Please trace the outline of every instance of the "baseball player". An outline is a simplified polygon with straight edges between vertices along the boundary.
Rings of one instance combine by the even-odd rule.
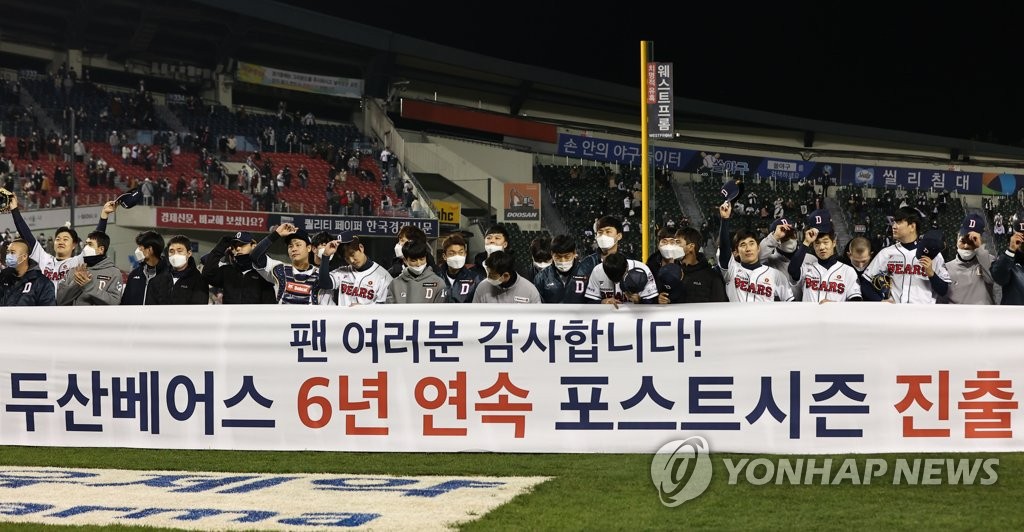
[[[318,303],[317,283],[319,270],[310,262],[311,240],[307,233],[290,223],[282,223],[255,246],[250,254],[253,266],[265,280],[274,284],[277,303],[286,304],[312,305]],[[287,245],[287,250],[291,263],[289,264],[267,257],[267,251],[272,243],[284,238]]]
[[[617,305],[624,302],[651,304],[657,303],[658,293],[657,285],[653,275],[646,264],[632,259],[627,259],[623,254],[613,253],[606,256],[603,261],[593,269],[588,281],[585,297],[587,303],[600,303]],[[632,277],[627,283],[627,274]]]
[[[723,271],[727,294],[730,302],[756,302],[793,301],[793,294],[788,277],[780,271],[759,262],[759,243],[754,232],[747,230],[739,230],[731,240],[728,221],[732,213],[732,204],[726,201],[718,208],[722,222],[720,233],[719,260],[720,265],[726,265]],[[736,256],[732,255],[733,241],[737,250]]]
[[[454,233],[446,238],[442,244],[445,262],[444,267],[438,267],[439,273],[447,286],[449,295],[449,302],[458,303],[471,303],[476,289],[485,277],[471,264],[466,264],[468,249],[468,244],[460,233]]]
[[[337,239],[327,243],[323,251],[320,268],[319,287],[326,290],[337,290],[337,305],[347,307],[362,305],[370,305],[385,302],[393,279],[388,270],[372,260],[366,255],[364,246],[356,235],[344,231]],[[330,267],[330,258],[340,249],[347,264],[333,270]]]
[[[73,253],[80,242],[77,232],[67,226],[56,229],[54,236],[54,256],[47,253],[43,247],[43,243],[37,240],[20,213],[17,196],[0,187],[0,193],[11,194],[10,201],[11,215],[21,238],[27,243],[31,251],[30,258],[37,263],[39,268],[45,276],[53,282],[55,291],[59,288],[61,281],[78,266],[83,263],[83,255]],[[117,204],[114,199],[104,204],[95,231],[105,233],[109,215],[116,210]]]
[[[896,243],[881,249],[864,271],[863,277],[868,280],[873,280],[877,275],[888,274],[892,277],[891,300],[898,303],[917,303],[934,304],[938,298],[946,295],[951,281],[942,256],[938,251],[941,246],[941,240],[937,243],[919,239],[918,227],[924,217],[917,209],[910,207],[900,207],[893,218],[892,232]]]
[[[788,267],[788,272],[794,281],[802,287],[802,301],[823,303],[828,302],[862,300],[858,275],[852,267],[839,261],[836,251],[835,231],[827,210],[815,215],[804,234],[802,243],[797,246]],[[816,260],[804,262],[807,251],[813,248]]]
[[[981,234],[985,228],[985,220],[981,215],[972,213],[964,217],[957,243],[957,255],[946,264],[951,281],[948,293],[948,302],[955,304],[979,304],[990,305],[994,304],[994,284],[991,272],[993,257],[984,247]]]
[[[409,240],[402,246],[402,254],[406,268],[390,283],[386,298],[386,303],[446,303],[448,298],[447,287],[442,279],[433,270],[428,268],[427,259],[430,252],[425,242],[417,240]]]
[[[1024,305],[1024,211],[1018,211],[1011,224],[1011,235],[1008,243],[1008,247],[993,264],[991,271],[994,282],[1002,288],[1001,305]]]

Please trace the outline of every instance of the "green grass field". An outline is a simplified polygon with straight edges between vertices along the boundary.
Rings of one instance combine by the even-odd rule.
[[[336,473],[411,475],[540,475],[556,477],[466,526],[463,530],[661,530],[706,529],[837,530],[861,529],[1024,530],[1024,453],[963,455],[957,457],[1000,458],[998,483],[990,486],[974,485],[891,485],[891,475],[885,484],[820,486],[728,484],[728,475],[720,459],[757,458],[753,455],[711,455],[715,469],[711,485],[703,495],[676,508],[663,507],[650,478],[650,455],[564,454],[446,454],[289,452],[166,451],[126,449],[0,447],[0,465],[253,472]],[[897,455],[858,456],[861,467],[867,458],[885,458],[891,471]],[[45,527],[1,524],[0,530],[36,530]],[[948,457],[952,455],[900,454],[900,458]],[[128,530],[140,527],[106,527],[102,530]],[[101,527],[46,527],[97,530]]]

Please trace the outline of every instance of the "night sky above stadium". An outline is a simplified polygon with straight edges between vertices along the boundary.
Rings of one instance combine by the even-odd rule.
[[[925,8],[907,7],[896,1],[870,8],[859,2],[822,2],[798,8],[780,7],[776,3],[744,4],[721,2],[685,3],[611,4],[552,2],[527,10],[523,2],[476,4],[454,10],[429,2],[366,3],[335,9],[299,0],[287,2],[421,39],[518,62],[557,69],[602,80],[638,86],[640,40],[653,41],[654,60],[676,63],[676,96],[817,119],[1024,146],[1024,93],[1021,89],[1020,28],[1024,9],[1018,5],[987,10],[959,3]],[[644,14],[628,13],[625,8],[642,9]]]

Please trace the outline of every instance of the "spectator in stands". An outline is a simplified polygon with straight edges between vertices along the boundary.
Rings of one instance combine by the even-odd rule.
[[[442,243],[442,250],[445,265],[437,269],[448,290],[449,302],[460,303],[467,303],[472,302],[475,290],[485,276],[471,264],[467,264],[468,250],[468,245],[463,236],[458,232],[447,237]]]
[[[156,275],[149,284],[146,294],[145,305],[206,305],[210,302],[208,284],[201,274],[192,255],[192,241],[183,235],[177,235],[169,240],[167,247],[167,258],[170,268]]]
[[[1024,305],[1024,211],[1019,211],[1012,221],[1011,233],[1006,251],[993,263],[991,271],[994,282],[999,284],[1002,289],[1001,305]]]
[[[578,259],[576,242],[571,235],[563,234],[554,237],[551,241],[551,250],[552,264],[538,272],[533,279],[534,284],[540,294],[543,303],[566,303],[575,304],[584,303],[587,283],[587,275],[580,273],[580,263]]]
[[[159,233],[151,230],[139,233],[134,240],[137,245],[134,256],[138,264],[128,275],[120,305],[145,305],[149,285],[154,277],[159,274],[165,272],[169,269],[169,264],[162,256],[164,248],[164,239]]]
[[[122,274],[111,259],[106,256],[110,243],[109,235],[101,231],[95,231],[87,236],[82,254],[82,261],[57,285],[56,296],[57,305],[68,306],[93,305],[119,305],[123,291]]]
[[[492,253],[488,256],[485,266],[487,274],[484,282],[477,289],[473,298],[473,303],[542,303],[541,296],[531,281],[521,278],[515,270],[515,262],[513,254],[500,250]]]

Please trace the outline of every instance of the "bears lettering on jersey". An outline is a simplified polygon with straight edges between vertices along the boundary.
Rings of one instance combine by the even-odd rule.
[[[765,283],[750,283],[748,280],[737,278],[734,281],[734,285],[737,290],[756,294],[757,295],[761,295],[767,297],[773,297],[773,290],[771,286]]]
[[[889,263],[888,262],[887,267],[888,272],[894,275],[918,275],[924,277],[928,277],[923,267],[917,264]]]
[[[823,282],[819,280],[810,278],[805,278],[805,287],[810,290],[822,292],[841,293],[845,293],[846,289],[845,283],[828,281],[829,282]]]
[[[375,295],[375,292],[373,288],[358,287],[348,283],[340,285],[339,289],[342,293],[349,296],[367,299],[374,299]]]

